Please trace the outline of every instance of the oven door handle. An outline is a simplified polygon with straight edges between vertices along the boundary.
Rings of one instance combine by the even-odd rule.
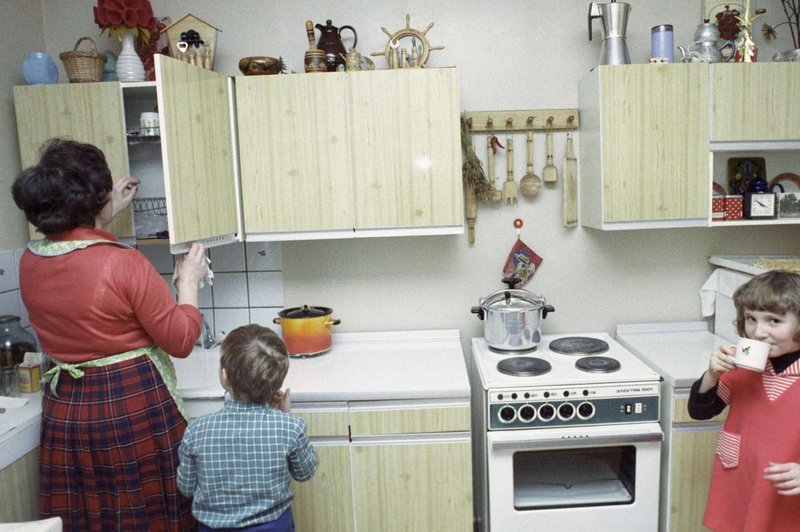
[[[621,445],[649,442],[663,442],[663,434],[659,431],[635,434],[581,437],[582,438],[544,438],[507,441],[491,441],[492,450],[530,450],[538,448],[550,448],[606,446]]]

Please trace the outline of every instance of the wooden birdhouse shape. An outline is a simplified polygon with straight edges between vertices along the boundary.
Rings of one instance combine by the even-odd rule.
[[[219,29],[191,14],[187,14],[166,28],[169,39],[170,55],[175,58],[213,71],[215,53],[217,48]]]

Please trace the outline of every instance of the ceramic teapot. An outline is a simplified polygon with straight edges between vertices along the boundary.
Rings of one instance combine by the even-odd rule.
[[[347,50],[344,45],[341,38],[341,32],[349,29],[353,36],[353,43],[351,49],[355,49],[357,42],[357,34],[353,26],[345,25],[338,28],[332,25],[332,21],[328,18],[326,25],[316,24],[315,26],[321,33],[317,44],[317,48],[325,51],[327,68],[328,72],[337,71],[339,64],[344,65],[346,61],[342,58],[347,54]]]
[[[715,23],[707,22],[699,25],[694,34],[694,42],[689,46],[688,50],[681,46],[677,46],[682,55],[681,62],[708,62],[710,63],[730,61],[734,56],[735,45],[732,41],[728,40],[723,43],[720,47],[717,46],[720,36],[719,32]],[[730,52],[726,55],[721,52],[726,48],[730,48]]]

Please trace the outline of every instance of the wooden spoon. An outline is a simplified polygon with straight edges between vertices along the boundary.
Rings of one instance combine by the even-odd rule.
[[[552,133],[549,129],[546,136],[547,147],[546,158],[547,156],[546,164],[543,170],[542,178],[544,182],[556,182],[558,173],[557,168],[553,163],[553,140]]]
[[[514,179],[513,172],[513,139],[510,132],[507,135],[506,155],[507,159],[507,177],[503,187],[503,196],[507,204],[514,204],[517,200],[517,184]]]
[[[525,198],[534,198],[541,188],[542,183],[540,177],[534,174],[533,155],[533,131],[532,120],[529,120],[528,124],[527,139],[527,172],[520,180],[519,185],[520,191]]]

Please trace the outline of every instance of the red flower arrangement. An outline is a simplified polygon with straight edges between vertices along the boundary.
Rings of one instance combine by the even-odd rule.
[[[98,4],[94,8],[94,20],[103,31],[107,30],[115,35],[121,40],[127,31],[146,43],[150,41],[150,31],[157,24],[149,0],[98,0]]]

